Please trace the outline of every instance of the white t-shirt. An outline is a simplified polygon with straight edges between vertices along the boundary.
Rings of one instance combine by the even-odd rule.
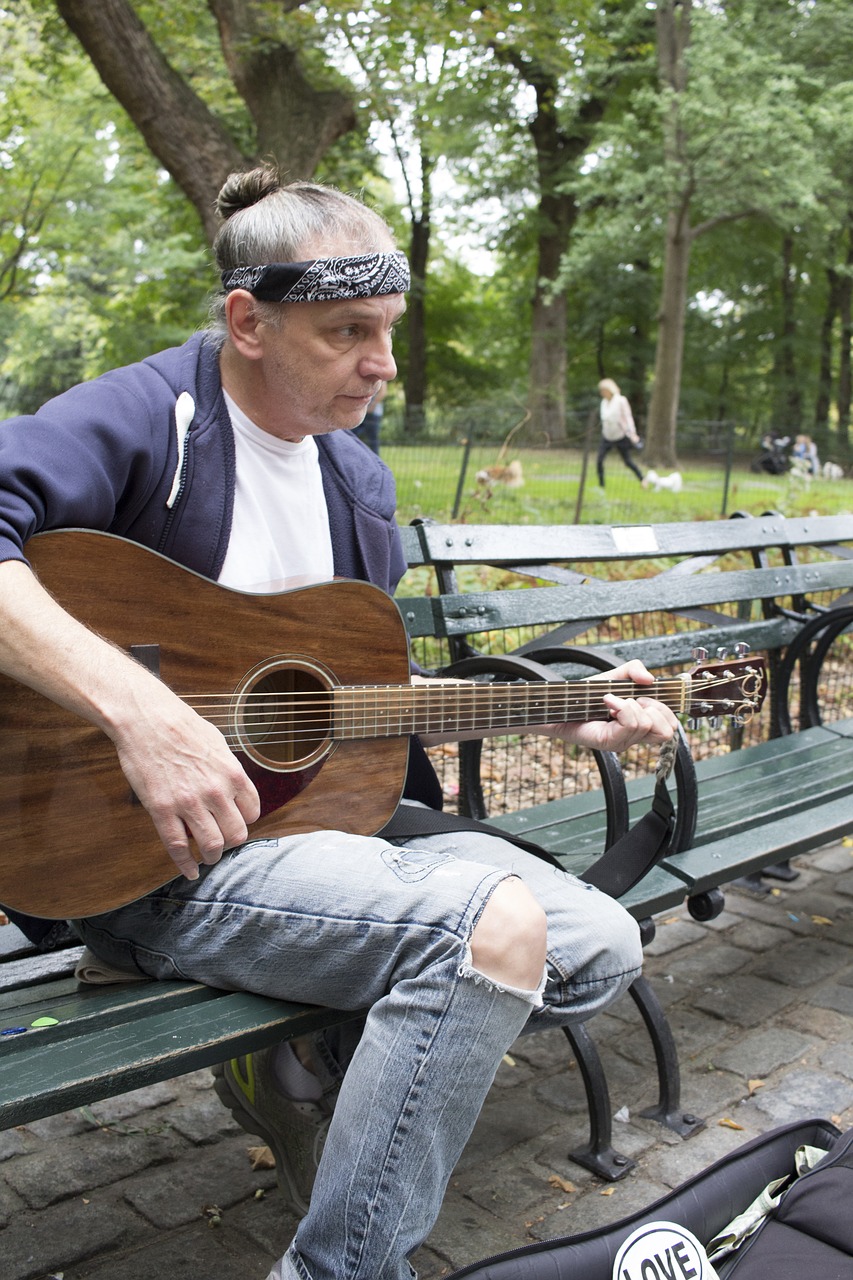
[[[225,392],[225,399],[233,425],[236,455],[236,486],[232,527],[228,550],[218,582],[228,587],[251,591],[274,591],[329,580],[335,575],[328,517],[316,443],[310,435],[297,443],[280,440],[255,425]]]

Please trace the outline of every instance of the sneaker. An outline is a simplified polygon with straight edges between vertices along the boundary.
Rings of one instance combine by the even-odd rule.
[[[297,1101],[286,1098],[276,1085],[271,1068],[273,1048],[236,1058],[212,1068],[216,1093],[237,1122],[249,1133],[259,1135],[275,1156],[277,1183],[286,1201],[300,1218],[307,1213],[312,1189],[331,1117],[331,1110],[321,1102]]]

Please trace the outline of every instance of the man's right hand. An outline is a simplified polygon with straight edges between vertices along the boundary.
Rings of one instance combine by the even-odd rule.
[[[248,825],[260,817],[260,802],[256,789],[228,747],[223,735],[167,689],[151,679],[147,680],[145,713],[138,708],[134,717],[111,733],[123,771],[137,797],[149,813],[162,842],[179,871],[189,879],[198,878],[198,863],[215,864],[226,850],[247,840]]]

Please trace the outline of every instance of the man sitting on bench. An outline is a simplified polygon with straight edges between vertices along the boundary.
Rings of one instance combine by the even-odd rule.
[[[259,796],[222,734],[140,664],[78,623],[49,596],[27,566],[25,544],[39,530],[80,527],[120,534],[227,586],[252,591],[345,577],[365,579],[391,592],[405,568],[395,524],[393,480],[385,465],[351,435],[381,384],[395,376],[391,332],[403,313],[409,270],[385,223],[361,202],[309,182],[285,185],[266,167],[229,178],[219,196],[222,226],[214,249],[223,280],[209,330],[184,344],[62,394],[32,417],[9,420],[0,429],[0,670],[88,720],[112,739],[123,771],[175,864],[176,878],[131,904],[75,923],[83,941],[106,962],[148,974],[368,1013],[362,1023],[234,1060],[217,1071],[217,1089],[240,1123],[273,1147],[282,1193],[304,1221],[270,1276],[279,1280],[410,1280],[409,1256],[430,1233],[446,1186],[504,1054],[520,1032],[587,1020],[626,988],[642,966],[637,925],[616,902],[501,839],[475,832],[453,832],[398,841],[326,831],[251,841]],[[649,697],[606,696],[609,720],[539,726],[539,731],[603,751],[669,741],[676,725],[671,711]],[[414,747],[407,796],[440,805],[426,757]],[[611,674],[641,687],[652,677],[635,661]]]

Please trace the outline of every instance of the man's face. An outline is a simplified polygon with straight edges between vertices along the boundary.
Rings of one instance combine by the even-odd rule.
[[[260,367],[264,390],[264,419],[259,425],[281,438],[294,439],[357,426],[363,419],[369,403],[383,383],[396,377],[396,366],[392,354],[392,331],[406,309],[402,293],[347,301],[283,303],[280,329],[261,324],[258,331],[263,340],[263,356]]]

